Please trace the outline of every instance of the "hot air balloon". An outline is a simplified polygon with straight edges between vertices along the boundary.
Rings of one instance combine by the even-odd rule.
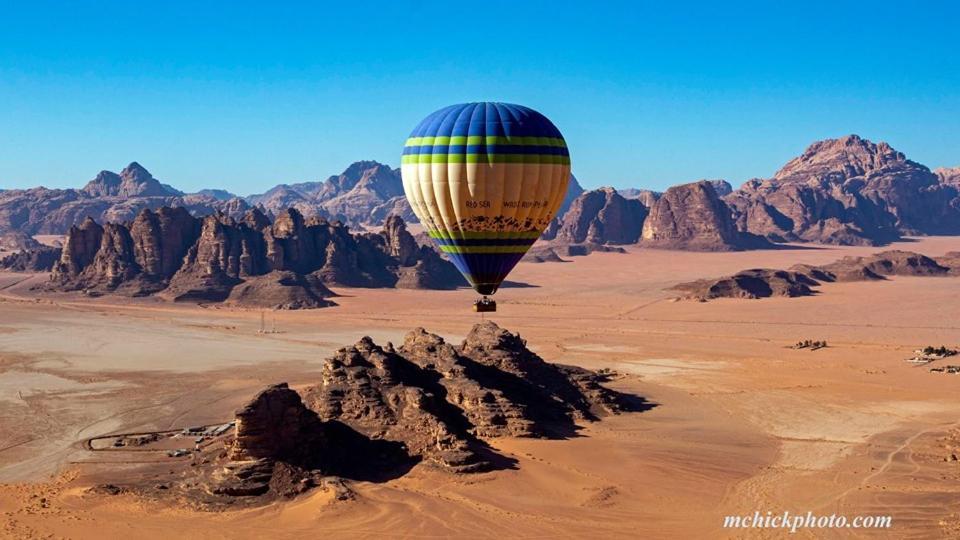
[[[535,110],[519,105],[489,102],[478,102],[448,106],[430,114],[413,130],[404,147],[401,170],[405,193],[413,210],[431,237],[482,297],[473,305],[477,311],[495,311],[496,303],[487,297],[494,294],[508,274],[538,238],[559,210],[566,193],[570,175],[570,159],[566,144],[561,134],[551,121]]]

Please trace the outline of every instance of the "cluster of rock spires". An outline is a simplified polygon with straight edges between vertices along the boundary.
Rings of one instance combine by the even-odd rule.
[[[368,337],[326,359],[320,382],[299,394],[283,384],[268,387],[237,413],[235,435],[222,462],[218,462],[207,486],[208,493],[226,495],[291,494],[290,487],[310,484],[313,478],[332,475],[358,479],[396,475],[418,462],[456,473],[470,473],[504,466],[508,460],[488,447],[484,440],[502,436],[564,438],[574,435],[577,421],[592,421],[606,415],[652,407],[641,398],[622,394],[600,386],[608,377],[584,369],[547,363],[528,349],[524,340],[489,321],[476,325],[459,347],[445,342],[441,337],[419,328],[409,333],[400,347],[377,345]]]
[[[319,218],[306,219],[295,209],[284,210],[272,223],[258,208],[250,209],[240,221],[221,213],[195,219],[186,209],[162,207],[156,211],[143,209],[132,222],[99,224],[90,218],[69,230],[60,258],[53,266],[49,290],[80,290],[92,294],[111,292],[133,296],[159,294],[166,299],[231,303],[252,306],[296,309],[332,305],[328,298],[334,296],[326,285],[447,289],[465,284],[456,269],[431,249],[417,245],[399,216],[391,216],[380,233],[351,234],[348,227]]]
[[[804,264],[795,265],[787,270],[769,269],[748,269],[732,275],[714,279],[706,279],[677,285],[673,288],[681,292],[681,298],[703,301],[719,298],[740,298],[753,299],[777,296],[788,297],[810,296],[816,293],[814,288],[823,283],[860,281],[883,280],[890,276],[960,276],[960,252],[951,252],[941,257],[933,258],[912,252],[897,250],[889,250],[866,257],[845,257],[827,265],[819,266]]]

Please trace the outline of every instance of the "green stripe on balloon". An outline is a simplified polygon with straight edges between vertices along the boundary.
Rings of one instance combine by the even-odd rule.
[[[402,155],[401,164],[424,164],[473,163],[538,164],[546,164],[569,165],[571,159],[567,156],[540,154],[446,154],[416,154]]]
[[[459,246],[443,245],[439,248],[445,253],[464,254],[490,254],[525,253],[529,250],[530,246],[525,245],[521,246]]]

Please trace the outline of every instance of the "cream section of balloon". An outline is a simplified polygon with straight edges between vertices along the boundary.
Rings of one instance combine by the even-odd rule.
[[[402,165],[402,176],[405,190],[414,213],[429,228],[444,231],[488,231],[523,232],[542,231],[559,210],[566,193],[570,172],[569,164],[537,163],[414,163]]]

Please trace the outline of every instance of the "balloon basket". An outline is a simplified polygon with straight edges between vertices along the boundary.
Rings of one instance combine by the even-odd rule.
[[[474,311],[479,313],[496,312],[496,302],[488,297],[484,296],[483,298],[477,300],[473,305]]]

